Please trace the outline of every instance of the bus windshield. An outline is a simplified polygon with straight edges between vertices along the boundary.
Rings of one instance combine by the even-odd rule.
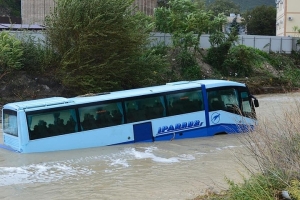
[[[208,97],[209,111],[223,110],[229,112],[236,114],[242,115],[251,118],[256,118],[255,114],[255,110],[252,104],[251,103],[252,100],[250,96],[249,92],[246,88],[240,87],[224,87],[222,88],[217,88],[209,89],[208,92]]]
[[[3,132],[10,135],[17,136],[18,138],[18,134],[17,119],[17,112],[9,110],[3,110]]]

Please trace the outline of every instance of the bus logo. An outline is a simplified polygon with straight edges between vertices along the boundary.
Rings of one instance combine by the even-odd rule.
[[[218,124],[220,120],[220,113],[214,112],[211,116],[211,122],[214,124]]]
[[[203,121],[202,123],[200,120],[196,120],[194,121],[178,123],[174,125],[172,124],[173,125],[159,127],[157,135],[161,135],[166,134],[173,133],[177,131],[179,131],[193,129],[200,127],[203,125]]]

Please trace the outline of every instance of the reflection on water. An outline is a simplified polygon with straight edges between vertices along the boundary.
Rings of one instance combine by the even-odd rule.
[[[208,187],[218,190],[226,188],[225,177],[238,181],[242,179],[239,173],[244,173],[246,169],[237,162],[236,156],[247,159],[244,146],[239,139],[243,134],[237,135],[220,135],[215,137],[179,140],[150,143],[143,143],[78,150],[29,154],[19,154],[0,149],[0,199],[20,199],[24,200],[39,199],[124,199],[190,199],[204,192]],[[266,116],[271,107],[277,108],[292,102],[286,95],[258,96],[261,105],[257,110],[259,117]]]

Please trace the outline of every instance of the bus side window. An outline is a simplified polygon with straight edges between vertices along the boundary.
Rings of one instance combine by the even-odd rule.
[[[97,125],[96,126],[100,128],[110,126],[113,124],[112,121],[112,117],[110,111],[106,110],[102,111],[97,111],[96,121]]]
[[[65,127],[65,129],[67,133],[71,133],[75,132],[76,128],[76,124],[77,124],[73,117],[72,116],[71,114],[69,118],[69,119],[66,124]]]
[[[82,122],[81,121],[81,125],[84,131],[87,130],[95,129],[97,128],[96,121],[93,115],[92,115],[88,113],[86,113],[85,115],[84,113],[84,118]]]
[[[168,114],[169,116],[182,114],[200,111],[203,110],[203,100],[201,90],[195,90],[193,91],[183,92],[166,95],[167,102],[168,108]]]
[[[113,103],[101,104],[97,105],[80,107],[78,110],[79,112],[80,124],[83,131],[88,130],[113,126],[114,125],[119,125],[123,123],[123,113],[122,104],[119,102],[111,102]]]
[[[122,124],[122,117],[123,117],[120,111],[118,110],[113,110],[112,113],[112,119],[113,125],[117,125]]]
[[[125,107],[127,119],[127,123],[128,123],[147,120],[159,118],[164,116],[164,107],[163,102],[164,104],[163,97],[161,96],[157,96],[155,97],[142,98],[140,96],[139,98],[125,102]]]
[[[29,132],[29,134],[30,140],[43,138],[66,134],[76,132],[77,130],[76,126],[77,124],[76,118],[75,111],[74,109],[69,109],[65,110],[56,110],[42,111],[42,113],[32,114],[28,114],[27,117],[27,121]]]

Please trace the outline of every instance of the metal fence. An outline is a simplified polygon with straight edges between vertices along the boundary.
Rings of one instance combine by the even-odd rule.
[[[247,46],[259,49],[268,52],[273,52],[288,53],[288,54],[292,52],[292,50],[296,51],[300,50],[300,45],[297,45],[297,42],[300,38],[296,37],[271,36],[249,35],[239,35],[239,40],[238,38],[237,44],[241,44]],[[166,33],[153,32],[152,34],[151,32],[151,45],[155,45],[159,43],[162,43],[166,45],[171,45],[172,43],[171,35]],[[207,49],[211,47],[210,43],[209,42],[209,35],[205,34],[200,37],[200,48]]]
[[[239,39],[237,44],[243,44],[243,45],[259,49],[268,52],[273,52],[286,53],[288,54],[292,52],[292,50],[296,51],[300,51],[300,45],[297,45],[297,42],[300,38],[298,37],[292,37],[270,36],[248,35],[239,35]],[[162,43],[166,45],[172,45],[172,39],[170,34],[156,32],[152,32],[150,36],[152,46]],[[205,34],[200,37],[200,48],[207,49],[211,47],[211,45],[209,42],[209,35]],[[26,35],[31,34],[33,38],[40,41],[45,39],[43,32],[39,31],[40,32],[26,32],[25,36]],[[23,36],[24,32],[20,31],[10,32],[20,38]]]

